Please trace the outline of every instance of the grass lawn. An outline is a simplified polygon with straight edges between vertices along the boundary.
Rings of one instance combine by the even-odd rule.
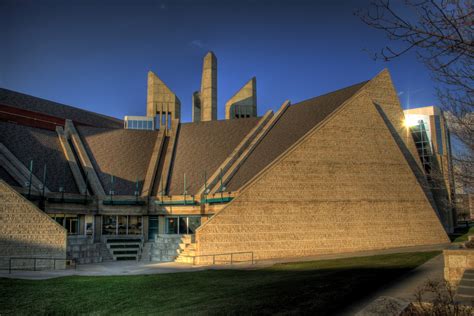
[[[462,227],[456,228],[454,233],[449,236],[451,240],[451,242],[464,242],[468,240],[468,236],[472,234],[473,236],[474,234],[474,226],[469,228],[467,227]]]
[[[330,314],[336,312],[439,254],[441,252],[419,252],[344,259],[282,264],[260,270],[219,270],[155,275],[99,277],[67,277],[38,281],[26,280],[0,279],[0,314],[63,315],[92,314],[96,315],[179,314],[246,314],[305,313]]]

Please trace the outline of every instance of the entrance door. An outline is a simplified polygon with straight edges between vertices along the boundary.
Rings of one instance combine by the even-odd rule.
[[[149,240],[154,240],[158,233],[158,216],[149,216],[149,225],[148,236]]]

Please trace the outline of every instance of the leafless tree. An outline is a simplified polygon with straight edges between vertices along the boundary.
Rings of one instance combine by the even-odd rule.
[[[433,78],[437,83],[437,93],[440,105],[446,113],[451,134],[459,144],[454,156],[454,169],[457,182],[462,186],[465,191],[472,192],[474,181],[474,117],[473,113],[474,81],[474,16],[472,0],[411,0],[399,1],[394,4],[388,0],[373,0],[368,9],[355,12],[364,23],[385,33],[390,43],[375,54],[373,58],[390,61],[410,52],[414,52],[419,60],[430,70]]]
[[[474,311],[472,307],[460,304],[455,300],[455,289],[446,282],[428,280],[414,293],[414,301],[410,307],[401,314],[404,316],[447,315],[460,316],[470,316]]]

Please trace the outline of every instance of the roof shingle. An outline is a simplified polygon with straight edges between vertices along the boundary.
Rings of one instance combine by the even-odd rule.
[[[239,189],[254,176],[268,165],[315,126],[335,110],[346,100],[358,91],[366,82],[362,82],[330,93],[306,100],[290,106],[283,114],[272,128],[230,180],[227,185],[228,191],[234,191]]]

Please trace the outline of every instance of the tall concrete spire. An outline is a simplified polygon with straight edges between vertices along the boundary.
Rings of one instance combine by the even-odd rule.
[[[253,77],[237,92],[234,95],[226,104],[226,119],[232,119],[250,117],[257,117],[257,104],[256,83],[256,79],[257,78]]]
[[[159,123],[157,127],[168,129],[171,128],[172,120],[179,119],[180,117],[180,110],[181,104],[179,99],[157,75],[150,70],[148,73],[147,100],[147,116],[159,117]]]
[[[213,52],[208,52],[204,58],[202,75],[200,96],[201,114],[201,121],[208,121],[217,119],[217,59]]]

